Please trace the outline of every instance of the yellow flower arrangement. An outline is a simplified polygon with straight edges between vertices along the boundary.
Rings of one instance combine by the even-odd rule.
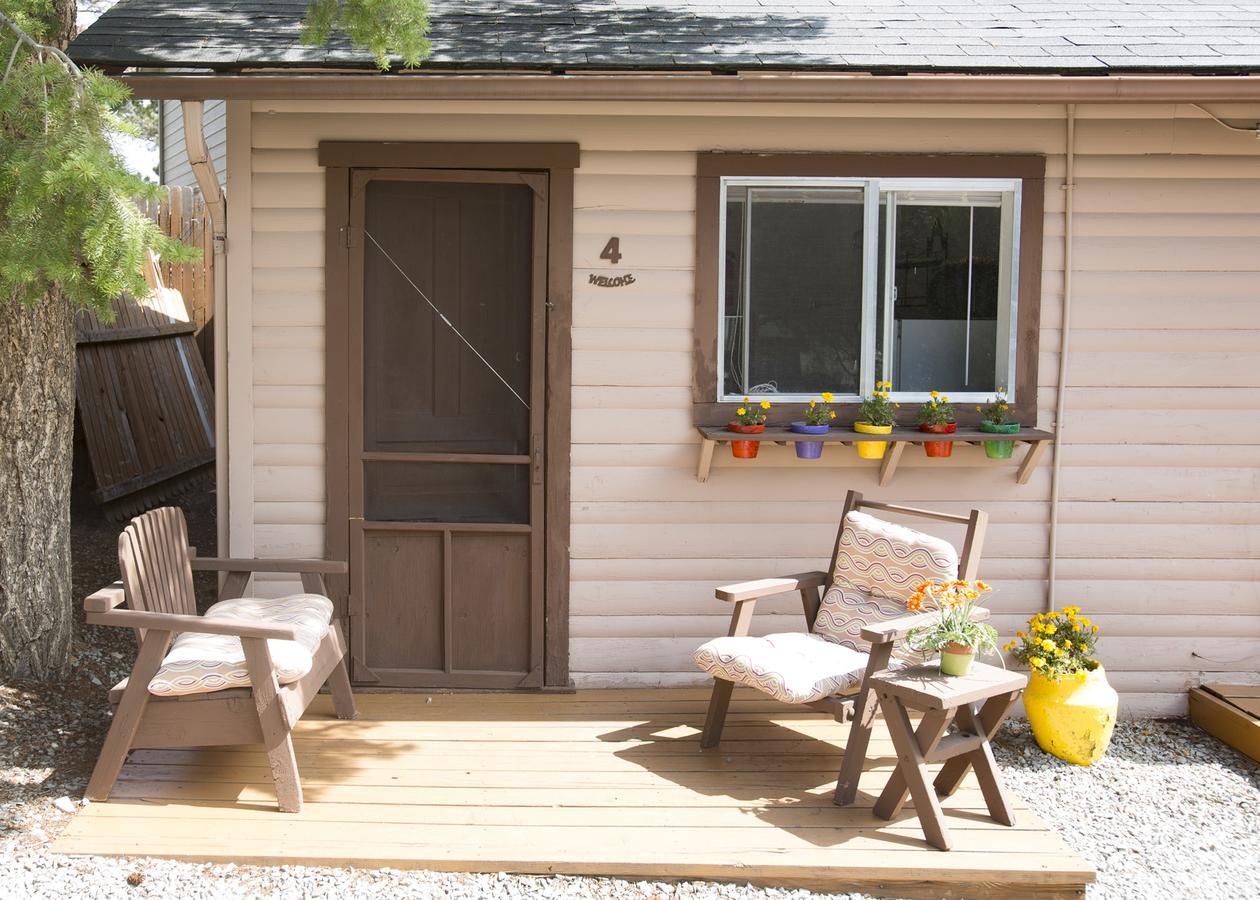
[[[1070,606],[1059,611],[1036,614],[1029,619],[1029,632],[1018,631],[1014,640],[1005,645],[1004,650],[1046,677],[1056,681],[1068,677],[1082,678],[1099,665],[1094,655],[1099,628],[1086,617],[1080,616],[1080,607]],[[1050,635],[1059,635],[1059,642],[1050,639]]]
[[[771,409],[772,405],[769,400],[760,400],[759,409],[754,407],[749,397],[744,397],[742,404],[736,411],[736,420],[743,425],[759,425],[764,423],[767,417],[766,413]]]
[[[1007,424],[1010,420],[1010,410],[1009,401],[1004,388],[999,388],[991,402],[983,408],[976,406],[977,411],[982,411],[982,421],[997,425]]]
[[[918,419],[921,424],[930,425],[946,425],[956,422],[956,413],[947,396],[933,389],[930,393],[931,399],[920,407],[918,414]]]
[[[808,407],[805,412],[805,422],[812,426],[817,426],[827,424],[837,416],[830,406],[833,396],[832,392],[822,392],[820,396],[822,402],[810,399]]]
[[[895,410],[898,405],[890,402],[892,383],[888,381],[878,381],[875,386],[875,390],[863,399],[859,408],[856,421],[868,423],[877,426],[890,426],[895,424],[896,416]]]

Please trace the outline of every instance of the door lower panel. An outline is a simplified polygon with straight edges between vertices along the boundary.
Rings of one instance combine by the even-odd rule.
[[[531,668],[532,594],[532,538],[529,526],[462,526],[361,522],[353,522],[351,607],[354,680],[361,683],[405,687],[464,687],[509,688],[541,686],[541,671]]]

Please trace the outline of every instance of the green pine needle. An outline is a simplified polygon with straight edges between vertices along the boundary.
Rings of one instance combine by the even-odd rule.
[[[393,58],[401,59],[405,67],[416,68],[430,54],[431,46],[427,36],[429,28],[427,0],[310,0],[301,38],[305,44],[318,45],[326,43],[334,32],[344,33],[354,46],[365,49],[372,54],[377,65],[383,71],[389,70]]]

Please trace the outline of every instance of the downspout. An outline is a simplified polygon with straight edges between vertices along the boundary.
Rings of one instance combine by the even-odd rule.
[[[1063,280],[1059,358],[1055,419],[1055,435],[1051,473],[1051,489],[1049,519],[1048,581],[1047,610],[1053,610],[1056,604],[1057,558],[1057,539],[1062,453],[1064,437],[1064,423],[1071,320],[1075,189],[1074,166],[1076,104],[1067,104],[1066,112],[1065,182],[1063,188],[1065,194]]]
[[[159,154],[157,174],[159,184],[164,185],[166,181],[166,159],[167,155],[166,138],[166,100],[157,100],[158,120],[158,148]]]
[[[182,101],[182,111],[187,157],[196,180],[206,202],[213,234],[213,298],[216,476],[217,525],[217,556],[229,556],[228,538],[229,516],[228,467],[227,339],[226,204],[221,182],[208,152],[204,129],[204,101]]]

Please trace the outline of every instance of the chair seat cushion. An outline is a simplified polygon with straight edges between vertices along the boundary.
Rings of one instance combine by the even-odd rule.
[[[311,670],[315,652],[328,630],[334,607],[327,597],[315,594],[299,594],[278,599],[242,598],[219,601],[205,612],[205,619],[246,619],[262,624],[291,626],[297,631],[297,640],[267,640],[268,647],[279,684],[286,684],[299,680]],[[241,641],[238,637],[185,632],[177,636],[156,675],[149,683],[149,692],[158,696],[181,696],[251,686]]]
[[[818,635],[802,633],[784,633],[760,637],[721,637],[705,643],[694,652],[693,659],[700,668],[712,676],[755,688],[783,702],[797,704],[808,703],[836,694],[852,693],[859,687],[868,659],[867,653],[826,640]]]

